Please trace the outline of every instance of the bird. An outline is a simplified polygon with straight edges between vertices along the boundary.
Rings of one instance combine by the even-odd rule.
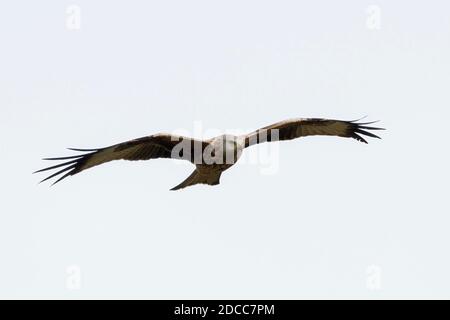
[[[64,161],[64,162],[33,172],[37,173],[62,168],[44,179],[39,183],[58,177],[53,185],[68,177],[79,173],[87,169],[115,160],[128,160],[132,161],[156,159],[161,158],[187,160],[196,166],[195,170],[184,181],[169,190],[178,190],[198,184],[204,184],[214,186],[220,183],[221,174],[235,164],[239,159],[244,149],[261,143],[268,142],[291,140],[302,137],[313,136],[333,136],[349,138],[368,144],[364,136],[382,139],[370,131],[385,129],[371,125],[379,121],[365,122],[359,122],[363,119],[349,121],[320,118],[295,118],[275,123],[243,135],[235,135],[225,134],[209,139],[201,140],[173,134],[159,133],[135,139],[98,149],[87,149],[69,148],[69,150],[82,153],[76,155],[42,159],[52,161]]]

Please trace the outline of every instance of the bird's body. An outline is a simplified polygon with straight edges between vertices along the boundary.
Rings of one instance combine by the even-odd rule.
[[[230,135],[223,135],[207,140],[199,140],[186,137],[167,134],[157,134],[117,144],[109,147],[97,149],[70,149],[86,153],[80,155],[56,158],[48,158],[43,160],[70,160],[63,163],[37,171],[41,172],[62,167],[64,168],[41,181],[45,181],[58,175],[63,174],[55,183],[69,176],[103,163],[115,160],[146,160],[160,158],[167,158],[188,160],[197,167],[194,171],[186,180],[170,190],[176,190],[197,184],[216,185],[220,183],[220,177],[223,172],[233,166],[239,159],[244,149],[253,145],[265,142],[288,140],[311,135],[328,135],[353,138],[364,143],[368,143],[361,135],[380,138],[367,130],[382,130],[380,128],[366,126],[374,122],[360,123],[356,121],[347,121],[320,119],[293,119],[277,123],[257,130],[248,134],[240,136]]]
[[[206,141],[208,145],[204,150],[193,150],[198,153],[194,156],[194,162],[196,169],[188,178],[170,190],[177,190],[195,184],[201,184],[216,185],[220,183],[220,177],[223,172],[233,166],[239,159],[245,146],[244,145],[244,140],[242,137],[231,135],[222,135]]]

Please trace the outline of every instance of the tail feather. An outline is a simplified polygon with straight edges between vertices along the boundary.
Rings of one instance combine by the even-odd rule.
[[[219,185],[220,181],[220,177],[222,172],[212,172],[207,174],[203,173],[201,173],[197,170],[193,170],[195,171],[186,179],[178,185],[169,190],[177,190],[190,186],[197,184]]]

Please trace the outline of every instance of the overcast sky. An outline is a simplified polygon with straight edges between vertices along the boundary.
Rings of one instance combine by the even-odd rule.
[[[1,298],[450,298],[450,282],[448,181],[449,177],[448,124],[450,101],[450,6],[448,1],[178,1],[46,1],[10,1],[0,9],[0,133],[1,137],[0,290]],[[310,137],[279,144],[273,158],[264,157],[264,146],[248,149],[259,161],[244,161],[223,174],[220,186],[197,186],[174,192],[169,190],[190,175],[193,165],[173,160],[109,163],[70,178],[51,188],[32,172],[47,165],[41,157],[72,155],[66,147],[101,147],[155,133],[180,131],[197,136],[209,136],[231,130],[250,130],[291,117],[321,117],[353,120],[366,115],[388,129],[367,145],[354,140],[332,137]]]

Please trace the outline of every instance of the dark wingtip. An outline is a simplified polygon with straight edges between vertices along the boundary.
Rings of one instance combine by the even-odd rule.
[[[41,159],[46,161],[50,160],[52,161],[55,160],[62,160],[75,159],[83,157],[85,155],[79,155],[75,156],[59,157],[45,158]]]
[[[367,126],[378,122],[380,120],[368,122],[357,122],[362,119],[364,118],[362,118],[358,120],[348,121],[351,125],[350,129],[351,131],[350,137],[351,137],[357,140],[365,143],[368,144],[368,143],[362,136],[362,135],[367,136],[373,138],[382,139],[379,136],[369,131],[374,130],[385,130],[385,128],[375,127],[371,126]]]
[[[72,148],[67,148],[67,149],[72,151],[87,152],[95,152],[101,149],[88,149]]]
[[[367,115],[364,116],[358,119],[349,121],[350,123],[354,123],[362,120],[368,117]]]
[[[71,175],[74,173],[74,170],[71,170],[57,180],[50,185],[53,186],[62,180]]]
[[[65,160],[69,160],[62,163],[52,166],[41,169],[32,173],[34,174],[54,169],[61,168],[58,172],[52,174],[39,182],[39,184],[59,175],[64,174],[56,180],[52,185],[52,186],[69,176],[73,175],[81,171],[80,169],[83,164],[89,159],[91,155],[95,154],[97,149],[73,149],[78,151],[85,150],[90,152],[75,156],[71,156],[52,158],[45,158],[42,160],[58,160],[56,161]]]
[[[350,136],[358,141],[362,142],[366,144],[368,144],[368,142],[362,137],[355,132],[356,133],[354,133]]]

